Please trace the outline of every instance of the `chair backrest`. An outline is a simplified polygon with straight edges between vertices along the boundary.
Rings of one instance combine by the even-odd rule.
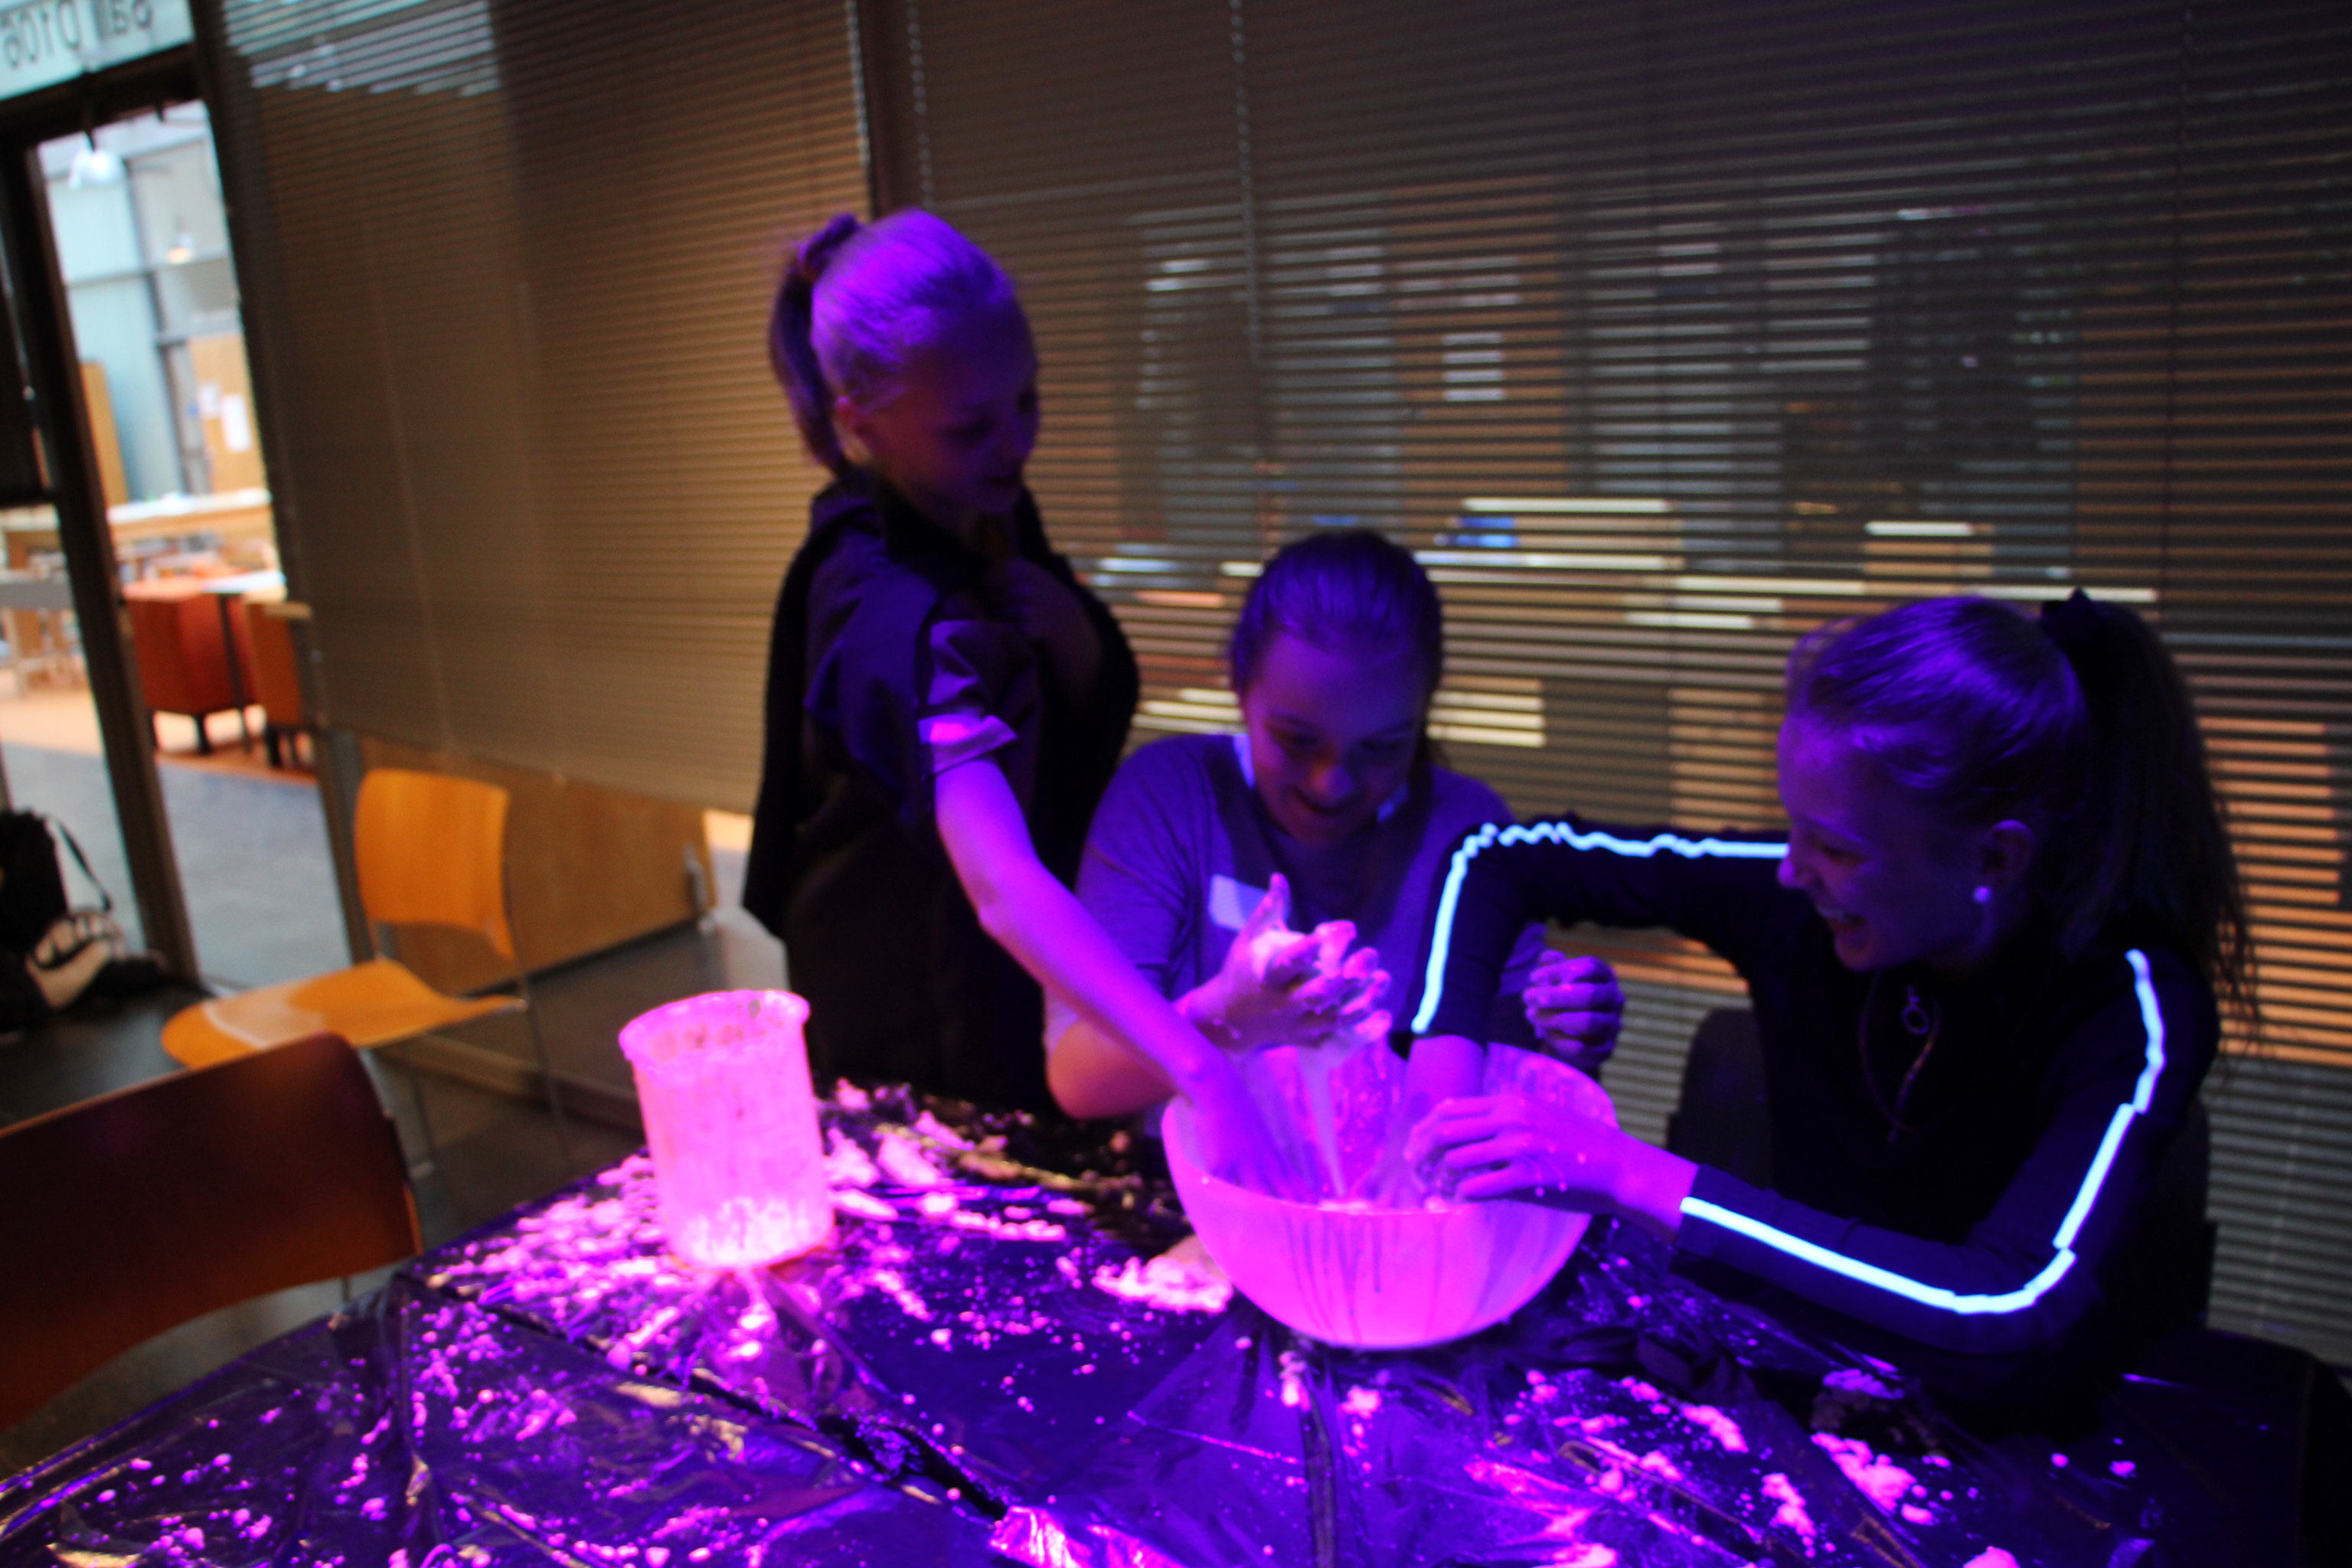
[[[134,594],[126,589],[124,602],[147,705],[158,711],[194,715],[235,708],[236,700],[230,664],[232,651],[225,640],[218,606],[199,591]]]
[[[268,722],[284,731],[302,728],[304,717],[298,658],[289,622],[278,612],[283,606],[249,599],[240,605],[247,635],[242,644],[248,695],[262,705]]]
[[[1772,1152],[1769,1098],[1760,1042],[1752,1011],[1746,1008],[1718,1008],[1706,1015],[1697,1027],[1684,1068],[1677,1108],[1667,1122],[1667,1147],[1671,1152],[1721,1169],[1756,1185],[1769,1188],[1772,1184]]]
[[[515,954],[507,910],[504,879],[505,829],[510,797],[505,788],[476,780],[381,767],[364,775],[352,826],[361,900],[371,921],[388,924],[436,924],[471,931],[484,937],[500,956],[512,962]]]
[[[263,1293],[375,1268],[415,1253],[419,1243],[416,1215],[396,1134],[355,1051],[339,1037],[321,1035],[203,1068],[173,1074],[0,1131],[0,1253],[7,1271],[0,1309],[0,1428],[11,1425],[114,1355],[175,1324]]]

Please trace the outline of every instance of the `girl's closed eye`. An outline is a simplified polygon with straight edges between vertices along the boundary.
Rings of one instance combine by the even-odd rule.
[[[1843,840],[1832,837],[1818,828],[1799,824],[1792,826],[1791,837],[1795,845],[1822,858],[1850,864],[1861,858],[1857,847]]]

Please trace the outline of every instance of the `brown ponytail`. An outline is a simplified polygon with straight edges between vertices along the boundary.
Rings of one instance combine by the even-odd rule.
[[[799,246],[779,286],[772,313],[768,342],[772,368],[787,398],[805,447],[812,458],[835,474],[844,475],[850,467],[833,424],[834,391],[828,384],[812,338],[815,286],[843,246],[861,230],[859,220],[851,214],[839,215]]]
[[[2075,674],[2089,724],[2088,768],[2070,840],[2063,944],[2074,948],[2088,940],[2092,926],[2116,917],[2175,947],[2210,980],[2228,1009],[2255,1038],[2262,1025],[2253,973],[2255,961],[2241,879],[2187,684],[2154,630],[2126,607],[2093,600],[2078,590],[2070,599],[2044,605],[2039,622]]]

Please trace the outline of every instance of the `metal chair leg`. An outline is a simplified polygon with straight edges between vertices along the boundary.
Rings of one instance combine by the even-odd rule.
[[[434,1173],[438,1170],[438,1148],[418,1070],[404,1053],[401,1058],[402,1072],[407,1080],[418,1121],[425,1143],[426,1156],[422,1164],[411,1166],[410,1173],[412,1180]]]
[[[524,1006],[542,1087],[553,1121],[560,1156],[569,1164],[572,1157],[566,1118],[543,1031],[540,1009],[532,991],[527,962],[518,943],[511,954],[519,996]],[[502,868],[500,898],[509,932],[514,927],[512,888]]]
[[[545,1038],[540,1008],[532,993],[527,972],[518,963],[517,974],[520,994],[523,1002],[543,1090],[553,1121],[560,1154],[568,1163],[572,1157],[568,1123]]]

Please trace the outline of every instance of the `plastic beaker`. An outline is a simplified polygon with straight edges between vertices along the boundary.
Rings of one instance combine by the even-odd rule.
[[[809,1006],[801,996],[782,991],[735,991],[696,995],[646,1013],[623,1028],[618,1042],[632,1064],[657,1180],[662,1224],[673,1252],[692,1264],[720,1269],[755,1268],[809,1250],[830,1236],[833,1211],[803,1034]]]

